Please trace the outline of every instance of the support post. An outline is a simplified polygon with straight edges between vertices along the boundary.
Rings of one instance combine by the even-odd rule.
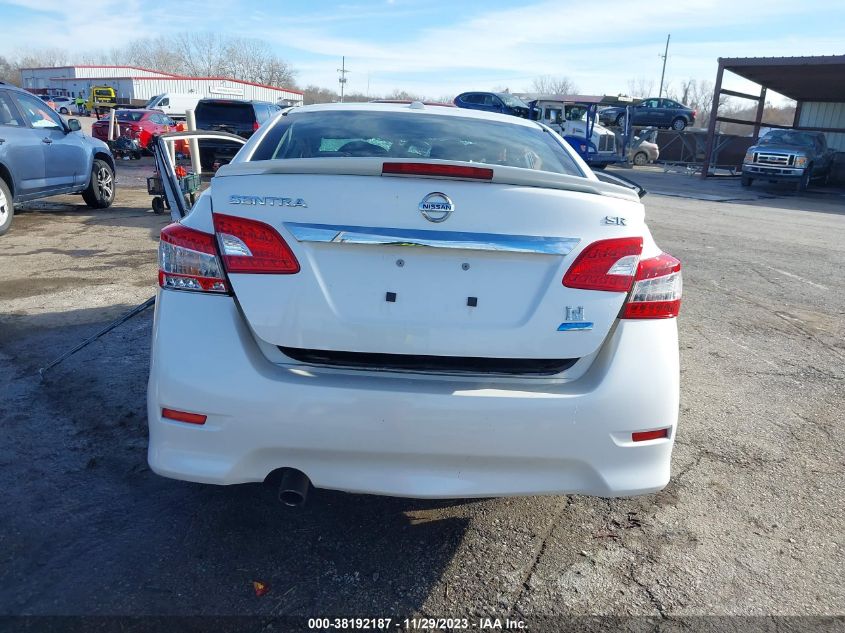
[[[759,137],[761,123],[764,110],[767,90],[766,86],[762,86],[755,117],[755,121],[753,134],[753,138],[755,145]]]
[[[202,165],[200,160],[198,139],[192,137],[189,141],[189,149],[191,157],[191,161],[193,172],[196,174],[201,174]],[[196,131],[196,121],[194,109],[188,109],[186,112],[187,131]]]
[[[708,125],[703,166],[702,167],[701,178],[704,179],[708,177],[714,145],[714,141],[719,105],[724,68],[722,59],[720,57],[716,80],[714,87],[714,93]]]
[[[110,141],[114,141],[116,137],[116,108],[110,108],[109,120],[108,139]]]
[[[793,127],[798,129],[800,122],[800,117],[802,109],[803,101],[797,101],[796,106],[793,122]]]

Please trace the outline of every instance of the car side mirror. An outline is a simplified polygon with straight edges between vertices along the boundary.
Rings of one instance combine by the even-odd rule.
[[[72,118],[67,120],[67,127],[70,132],[75,132],[81,130],[81,126],[79,120]]]

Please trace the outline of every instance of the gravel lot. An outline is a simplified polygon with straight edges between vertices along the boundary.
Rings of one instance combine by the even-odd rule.
[[[36,370],[154,292],[157,236],[169,218],[151,214],[146,191],[123,188],[113,209],[92,212],[71,196],[20,208],[0,250],[0,424],[4,437],[0,450],[0,614],[87,614],[432,615],[645,615],[668,619],[688,615],[840,615],[845,613],[845,494],[843,408],[845,400],[845,196],[821,191],[798,197],[781,188],[741,190],[737,181],[705,182],[652,169],[632,174],[654,193],[644,200],[658,244],[685,262],[685,298],[680,322],[682,370],[681,419],[670,486],[656,496],[610,500],[574,496],[430,502],[319,492],[304,511],[288,511],[274,501],[274,491],[259,485],[212,487],[162,479],[146,466],[145,396],[152,309],[125,324],[39,378]],[[270,584],[263,598],[253,592],[254,579]]]

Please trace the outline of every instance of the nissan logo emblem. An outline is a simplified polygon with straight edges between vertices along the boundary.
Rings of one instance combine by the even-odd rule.
[[[425,196],[419,204],[419,209],[424,218],[429,221],[437,223],[445,221],[451,214],[454,210],[455,206],[449,197],[440,192],[432,192]]]

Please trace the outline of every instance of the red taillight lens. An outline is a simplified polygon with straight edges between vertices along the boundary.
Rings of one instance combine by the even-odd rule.
[[[641,237],[629,237],[597,241],[587,246],[578,256],[564,276],[562,282],[564,286],[579,289],[621,292],[627,292],[631,287],[639,258],[642,251],[643,242]]]
[[[636,432],[632,433],[632,442],[639,442],[657,439],[669,438],[669,429],[667,428],[662,429],[642,432]]]
[[[629,298],[623,309],[621,318],[630,319],[648,319],[676,317],[679,313],[682,293],[682,277],[680,261],[668,254],[663,253],[656,257],[645,259],[639,262],[634,285]]]
[[[395,175],[409,175],[443,177],[448,177],[466,179],[493,180],[493,169],[454,165],[422,163],[383,163],[382,174]]]
[[[229,291],[217,253],[213,235],[194,230],[179,224],[171,224],[161,230],[159,249],[159,283],[162,288],[205,292],[224,293]]]
[[[214,227],[218,238],[225,267],[229,273],[279,274],[294,274],[299,272],[300,267],[296,258],[285,241],[273,227],[262,222],[229,215],[213,214]]]
[[[260,127],[260,123],[256,121],[254,122],[253,123],[253,127],[254,131],[257,131]]]
[[[163,418],[194,424],[203,425],[207,419],[207,415],[185,412],[167,408],[162,408],[161,414]]]

